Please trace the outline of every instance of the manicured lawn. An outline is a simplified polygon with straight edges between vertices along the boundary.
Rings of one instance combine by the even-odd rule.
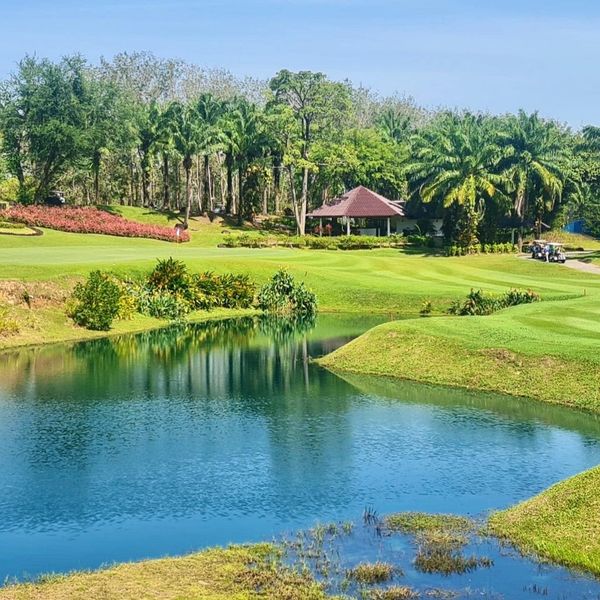
[[[299,575],[282,567],[272,546],[263,544],[247,547],[232,547],[228,549],[213,549],[182,557],[123,564],[107,569],[93,572],[43,578],[39,583],[11,586],[0,589],[0,600],[88,600],[92,598],[106,600],[137,600],[142,599],[181,600],[252,600],[262,598],[271,598],[275,600],[323,600],[327,597],[318,585],[309,576]]]
[[[334,370],[383,375],[453,386],[502,392],[600,412],[600,304],[596,295],[569,300],[544,302],[507,309],[488,317],[443,317],[407,320],[383,324],[319,361],[325,366]]]
[[[571,567],[584,568],[600,576],[600,466],[553,486],[539,495],[512,508],[492,515],[490,519],[490,527],[495,534],[510,541],[526,552],[533,552],[541,556]]]
[[[193,270],[248,272],[259,281],[265,281],[278,267],[285,266],[317,292],[322,309],[338,311],[416,313],[424,299],[431,299],[438,310],[442,311],[454,297],[466,294],[471,287],[481,287],[489,291],[504,291],[511,287],[532,288],[548,297],[561,297],[600,292],[600,278],[550,265],[503,255],[454,258],[431,256],[390,249],[358,251],[327,251],[283,249],[228,249],[190,244],[178,245],[159,241],[45,231],[45,236],[29,239],[0,236],[0,279],[49,279],[75,275],[84,275],[96,268],[115,270],[122,273],[137,272],[150,269],[157,259],[172,256],[186,261]]]

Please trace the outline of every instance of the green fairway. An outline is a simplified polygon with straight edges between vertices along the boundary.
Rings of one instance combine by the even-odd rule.
[[[316,291],[323,309],[342,311],[368,311],[415,313],[424,299],[431,299],[438,311],[444,310],[451,299],[467,293],[471,287],[500,292],[512,287],[531,288],[548,298],[600,293],[600,278],[551,265],[517,259],[513,256],[493,255],[457,258],[448,258],[392,249],[356,251],[328,251],[284,249],[226,249],[207,244],[214,232],[202,238],[203,246],[194,237],[191,244],[178,245],[160,241],[46,231],[44,236],[29,239],[0,237],[0,279],[38,280],[85,274],[96,268],[114,270],[121,273],[131,273],[149,269],[157,259],[172,256],[186,261],[192,270],[206,270],[247,272],[262,282],[281,266],[287,267]]]
[[[522,549],[571,567],[584,568],[600,576],[600,497],[598,493],[600,486],[600,466],[553,486],[539,495],[510,509],[494,514],[490,519],[490,527],[495,534],[512,542]]]

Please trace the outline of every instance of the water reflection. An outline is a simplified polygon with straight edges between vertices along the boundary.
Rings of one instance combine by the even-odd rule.
[[[384,512],[407,509],[438,510],[476,513],[508,504],[600,461],[600,425],[588,416],[495,397],[406,384],[393,384],[379,378],[338,377],[313,365],[308,358],[330,351],[378,321],[362,317],[324,316],[315,324],[291,324],[251,318],[169,329],[72,345],[17,351],[0,356],[0,576],[97,566],[104,562],[183,552],[208,545],[267,539],[284,529],[308,526],[318,519],[354,518],[369,503]]]

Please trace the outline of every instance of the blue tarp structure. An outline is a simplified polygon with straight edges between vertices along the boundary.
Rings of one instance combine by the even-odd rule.
[[[585,226],[584,222],[581,218],[580,220],[573,221],[564,226],[563,229],[566,232],[571,233],[575,233],[580,234],[585,232]]]

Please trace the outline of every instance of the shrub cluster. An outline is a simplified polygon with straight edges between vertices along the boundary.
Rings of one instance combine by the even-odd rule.
[[[518,247],[509,242],[507,243],[481,244],[469,246],[468,247],[455,245],[449,246],[446,250],[447,256],[463,256],[477,254],[495,254],[512,253],[517,252]]]
[[[474,290],[472,289],[465,300],[457,300],[448,308],[448,314],[463,316],[488,315],[505,308],[516,305],[533,303],[541,300],[540,295],[531,290],[526,290],[512,289],[501,295],[486,294],[481,290]]]
[[[256,286],[247,275],[228,274],[220,275],[210,272],[198,274],[190,274],[185,264],[181,261],[170,258],[159,262],[143,282],[131,285],[130,289],[136,301],[138,312],[154,317],[180,320],[192,310],[209,310],[216,307],[229,308],[249,308],[253,303],[256,292]]]
[[[115,318],[127,319],[138,313],[158,318],[181,321],[193,310],[209,310],[213,308],[248,308],[255,305],[256,285],[247,275],[241,274],[190,273],[183,262],[170,258],[165,260],[159,260],[155,267],[148,275],[137,281],[126,281],[111,274],[95,271],[91,273],[86,281],[77,285],[70,300],[67,313],[78,325],[95,330],[108,330]],[[258,296],[258,306],[268,313],[291,315],[294,319],[310,321],[316,313],[316,296],[301,283],[296,283],[291,275],[284,271],[279,271],[261,290]]]
[[[231,234],[224,236],[221,247],[234,248],[242,247],[253,248],[285,247],[292,248],[301,248],[331,250],[348,250],[399,247],[407,244],[418,245],[430,245],[434,241],[424,236],[410,236],[406,238],[401,235],[392,235],[388,237],[364,236],[314,236],[310,235],[304,236],[293,236],[257,233],[251,234],[246,233],[242,234]]]
[[[303,282],[297,284],[292,275],[288,272],[284,270],[278,270],[270,281],[261,288],[258,298],[258,304],[261,309],[268,313],[284,314],[293,315],[299,317],[310,317],[317,313],[317,299],[314,293],[307,288]]]
[[[189,235],[187,231],[182,231],[178,239],[174,228],[148,224],[144,224],[128,220],[118,215],[92,207],[57,207],[16,205],[8,209],[0,212],[0,218],[34,227],[43,227],[67,232],[80,233],[90,233],[129,237],[149,238],[167,241],[189,241]]]

